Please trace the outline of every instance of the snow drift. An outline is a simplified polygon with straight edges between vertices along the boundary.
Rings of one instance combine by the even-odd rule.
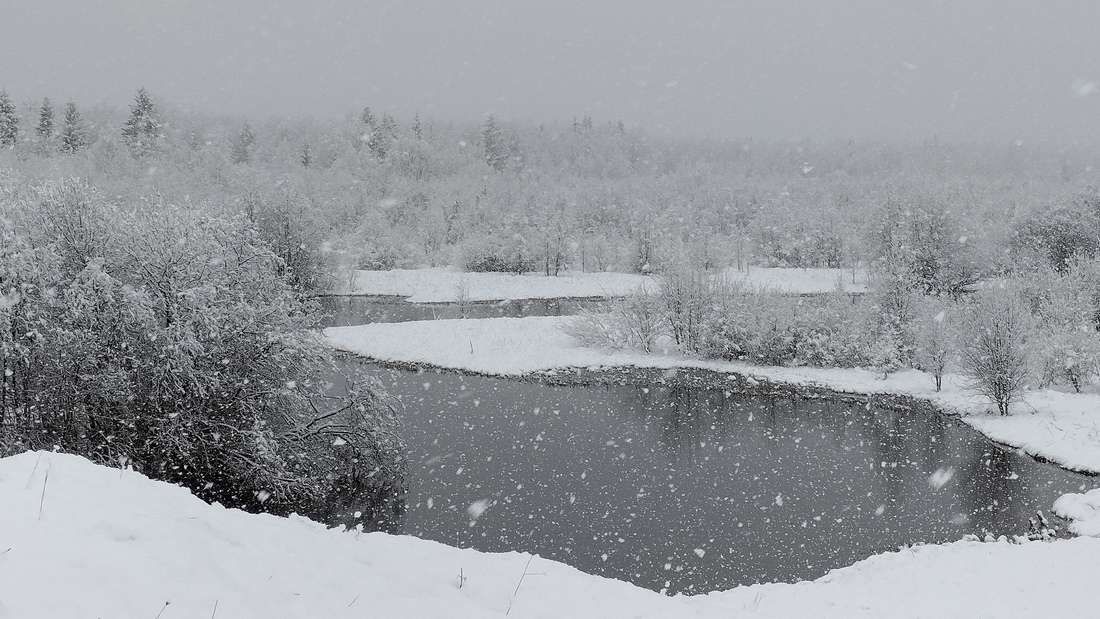
[[[910,548],[873,557],[809,583],[756,585],[697,597],[668,597],[624,583],[585,574],[565,565],[519,553],[490,554],[458,549],[410,537],[329,529],[305,519],[255,515],[203,503],[182,488],[151,480],[138,473],[98,466],[74,455],[30,452],[0,460],[0,615],[5,619],[92,617],[163,619],[199,617],[253,618],[426,617],[794,617],[1005,617],[1075,615],[1093,607],[1091,585],[1100,562],[1100,540],[1085,538],[1047,543],[1016,544],[967,542]]]

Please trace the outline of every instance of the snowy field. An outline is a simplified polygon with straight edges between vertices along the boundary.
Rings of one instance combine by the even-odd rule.
[[[347,290],[346,294],[407,296],[409,302],[452,302],[459,299],[462,290],[470,301],[578,297],[606,297],[627,295],[643,285],[654,291],[658,288],[657,278],[634,274],[606,272],[588,273],[570,273],[550,278],[537,272],[520,275],[505,273],[472,273],[440,269],[416,269],[384,271],[357,271],[353,285]],[[844,269],[753,268],[746,272],[727,270],[722,274],[732,280],[740,280],[750,285],[792,294],[830,293],[841,282],[848,292],[862,292],[866,290],[866,282],[862,273],[857,273],[854,284],[852,270]]]
[[[1100,562],[1100,540],[1089,538],[1021,544],[965,542],[912,548],[878,555],[808,583],[755,585],[697,597],[668,597],[622,582],[585,574],[565,565],[519,553],[487,554],[408,537],[332,530],[305,519],[255,515],[203,503],[183,488],[148,479],[137,473],[97,466],[77,456],[32,451],[0,461],[0,619],[65,619],[76,617],[163,619],[189,618],[492,617],[846,617],[1023,617],[1086,616],[1095,603],[1091,588]]]
[[[420,363],[503,376],[572,367],[607,366],[637,366],[663,368],[696,367],[737,373],[790,383],[817,385],[845,392],[905,394],[928,399],[943,407],[962,413],[965,421],[997,442],[1011,445],[1078,471],[1100,473],[1100,394],[1071,394],[1048,390],[1030,392],[1015,406],[1013,415],[1006,417],[989,414],[990,404],[966,390],[962,377],[945,375],[943,392],[935,393],[931,377],[916,370],[897,371],[884,380],[878,371],[852,369],[764,367],[740,363],[702,360],[671,354],[646,355],[635,352],[603,350],[581,346],[561,328],[571,317],[530,317],[381,323],[326,329],[326,335],[335,348],[380,360]]]

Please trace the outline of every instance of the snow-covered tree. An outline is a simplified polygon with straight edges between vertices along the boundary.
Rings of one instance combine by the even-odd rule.
[[[249,124],[245,123],[242,128],[233,141],[231,149],[231,159],[234,163],[239,164],[248,163],[251,159],[251,151],[252,147],[255,142],[255,136]]]
[[[137,158],[145,157],[159,150],[164,137],[162,124],[158,116],[154,102],[146,90],[140,88],[131,107],[130,115],[122,130],[123,139],[130,149],[132,155]]]
[[[19,119],[15,105],[11,100],[6,91],[0,90],[0,147],[14,147],[18,140],[18,129]]]
[[[39,119],[36,128],[36,133],[43,142],[50,140],[54,133],[54,109],[49,99],[45,97],[39,109]]]
[[[978,300],[969,313],[962,334],[960,353],[963,371],[971,379],[971,388],[990,399],[996,406],[1001,415],[1007,415],[1011,404],[1018,398],[1028,380],[1029,372],[1026,349],[1029,315],[1015,291],[1010,289],[992,289],[978,293]]]
[[[950,314],[953,310],[948,304],[938,299],[933,298],[926,301],[920,306],[910,327],[913,331],[914,353],[914,363],[916,368],[932,374],[937,392],[942,389],[942,378],[955,346],[952,325],[953,318]]]
[[[73,154],[83,149],[87,144],[87,139],[84,124],[75,104],[72,102],[66,103],[64,120],[60,135],[60,143],[59,148],[63,153]]]
[[[495,170],[499,172],[504,170],[508,161],[508,152],[503,133],[493,116],[489,115],[482,126],[481,135],[481,144],[486,162]]]

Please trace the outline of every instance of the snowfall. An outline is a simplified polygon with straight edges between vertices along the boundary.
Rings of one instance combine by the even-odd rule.
[[[526,299],[602,297],[624,296],[640,288],[657,289],[658,281],[650,276],[611,272],[571,272],[555,277],[532,273],[523,274],[463,272],[437,268],[382,271],[356,271],[351,285],[342,293],[354,295],[381,295],[406,297],[409,302],[452,302],[464,298],[469,301],[513,300]],[[731,269],[721,272],[722,277],[754,287],[790,294],[806,294],[830,292],[840,287],[847,292],[857,293],[867,291],[866,274],[848,269],[751,268],[746,271]]]
[[[670,597],[626,583],[586,574],[564,564],[521,553],[489,554],[405,536],[329,528],[304,518],[249,514],[200,501],[183,488],[61,453],[31,452],[0,459],[0,619],[92,617],[150,618],[481,617],[1029,617],[1090,615],[1096,605],[1091,589],[1100,561],[1100,515],[1100,490],[1061,496],[1052,508],[1079,537],[1048,542],[962,541],[938,545],[921,545],[876,555],[812,581],[745,586],[704,595]],[[331,328],[324,333],[333,347],[373,359],[427,365],[502,376],[603,367],[696,368],[856,393],[898,393],[929,399],[997,441],[1082,471],[1100,472],[1100,395],[1030,391],[1009,418],[990,415],[988,404],[967,391],[959,377],[947,376],[943,393],[934,391],[930,377],[916,371],[897,372],[886,379],[869,370],[762,367],[690,358],[670,352],[648,355],[583,347],[564,330],[569,316],[426,321]],[[571,296],[615,296],[649,282],[639,276],[585,274],[561,291],[535,276],[490,275],[483,283],[463,284],[471,300]],[[477,275],[421,270],[415,279],[366,274],[357,281],[361,294],[394,294],[427,301],[453,300],[456,283]],[[822,273],[807,277],[806,283],[771,270],[768,286],[790,292],[822,292]]]
[[[255,515],[202,502],[180,487],[151,480],[136,472],[99,466],[77,456],[45,452],[27,452],[0,461],[0,619],[95,617],[157,619],[192,618],[487,617],[1010,617],[1083,616],[1096,606],[1092,588],[1100,561],[1100,540],[1089,537],[1019,544],[970,541],[908,548],[872,557],[808,583],[754,585],[695,597],[669,597],[622,582],[585,574],[563,564],[520,553],[486,554],[404,536],[331,529],[302,518]]]

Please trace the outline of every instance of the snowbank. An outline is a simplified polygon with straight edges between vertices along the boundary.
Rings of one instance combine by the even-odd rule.
[[[995,441],[1020,448],[1074,470],[1100,473],[1100,395],[1043,391],[1029,392],[1010,417],[989,414],[990,404],[966,389],[960,376],[945,376],[943,392],[936,393],[930,376],[916,370],[900,371],[883,380],[879,372],[853,369],[761,367],[746,364],[700,360],[672,354],[656,355],[600,350],[581,346],[561,328],[570,317],[533,317],[427,321],[331,328],[325,331],[330,343],[339,349],[379,360],[421,363],[494,375],[517,375],[569,367],[610,366],[635,366],[660,368],[693,367],[745,374],[788,383],[815,385],[845,392],[905,394],[930,400],[942,407],[963,413],[966,422]]]
[[[1095,489],[1085,493],[1072,493],[1064,495],[1055,501],[1052,511],[1056,514],[1071,521],[1068,530],[1078,535],[1100,537],[1100,489]]]
[[[811,582],[749,586],[704,596],[671,598],[624,583],[585,574],[562,564],[519,553],[485,554],[403,536],[335,531],[304,519],[254,515],[205,504],[181,488],[150,480],[139,474],[97,466],[76,456],[38,452],[0,459],[0,617],[24,619],[84,617],[141,618],[224,617],[228,618],[453,617],[773,617],[967,617],[1082,616],[1096,605],[1090,588],[1100,561],[1100,540],[1089,538],[1019,545],[971,542],[919,547],[875,556]]]
[[[406,296],[410,302],[452,302],[457,300],[460,288],[466,289],[470,301],[578,297],[605,297],[626,295],[643,285],[654,291],[658,286],[656,278],[634,274],[606,272],[586,273],[569,273],[555,277],[532,273],[521,275],[505,273],[470,273],[439,269],[417,269],[384,271],[357,271],[355,281],[346,294]],[[851,269],[752,268],[747,273],[730,269],[724,272],[725,276],[751,285],[791,294],[811,294],[834,291],[839,281],[849,293],[866,291],[866,280],[859,272],[854,284]]]

